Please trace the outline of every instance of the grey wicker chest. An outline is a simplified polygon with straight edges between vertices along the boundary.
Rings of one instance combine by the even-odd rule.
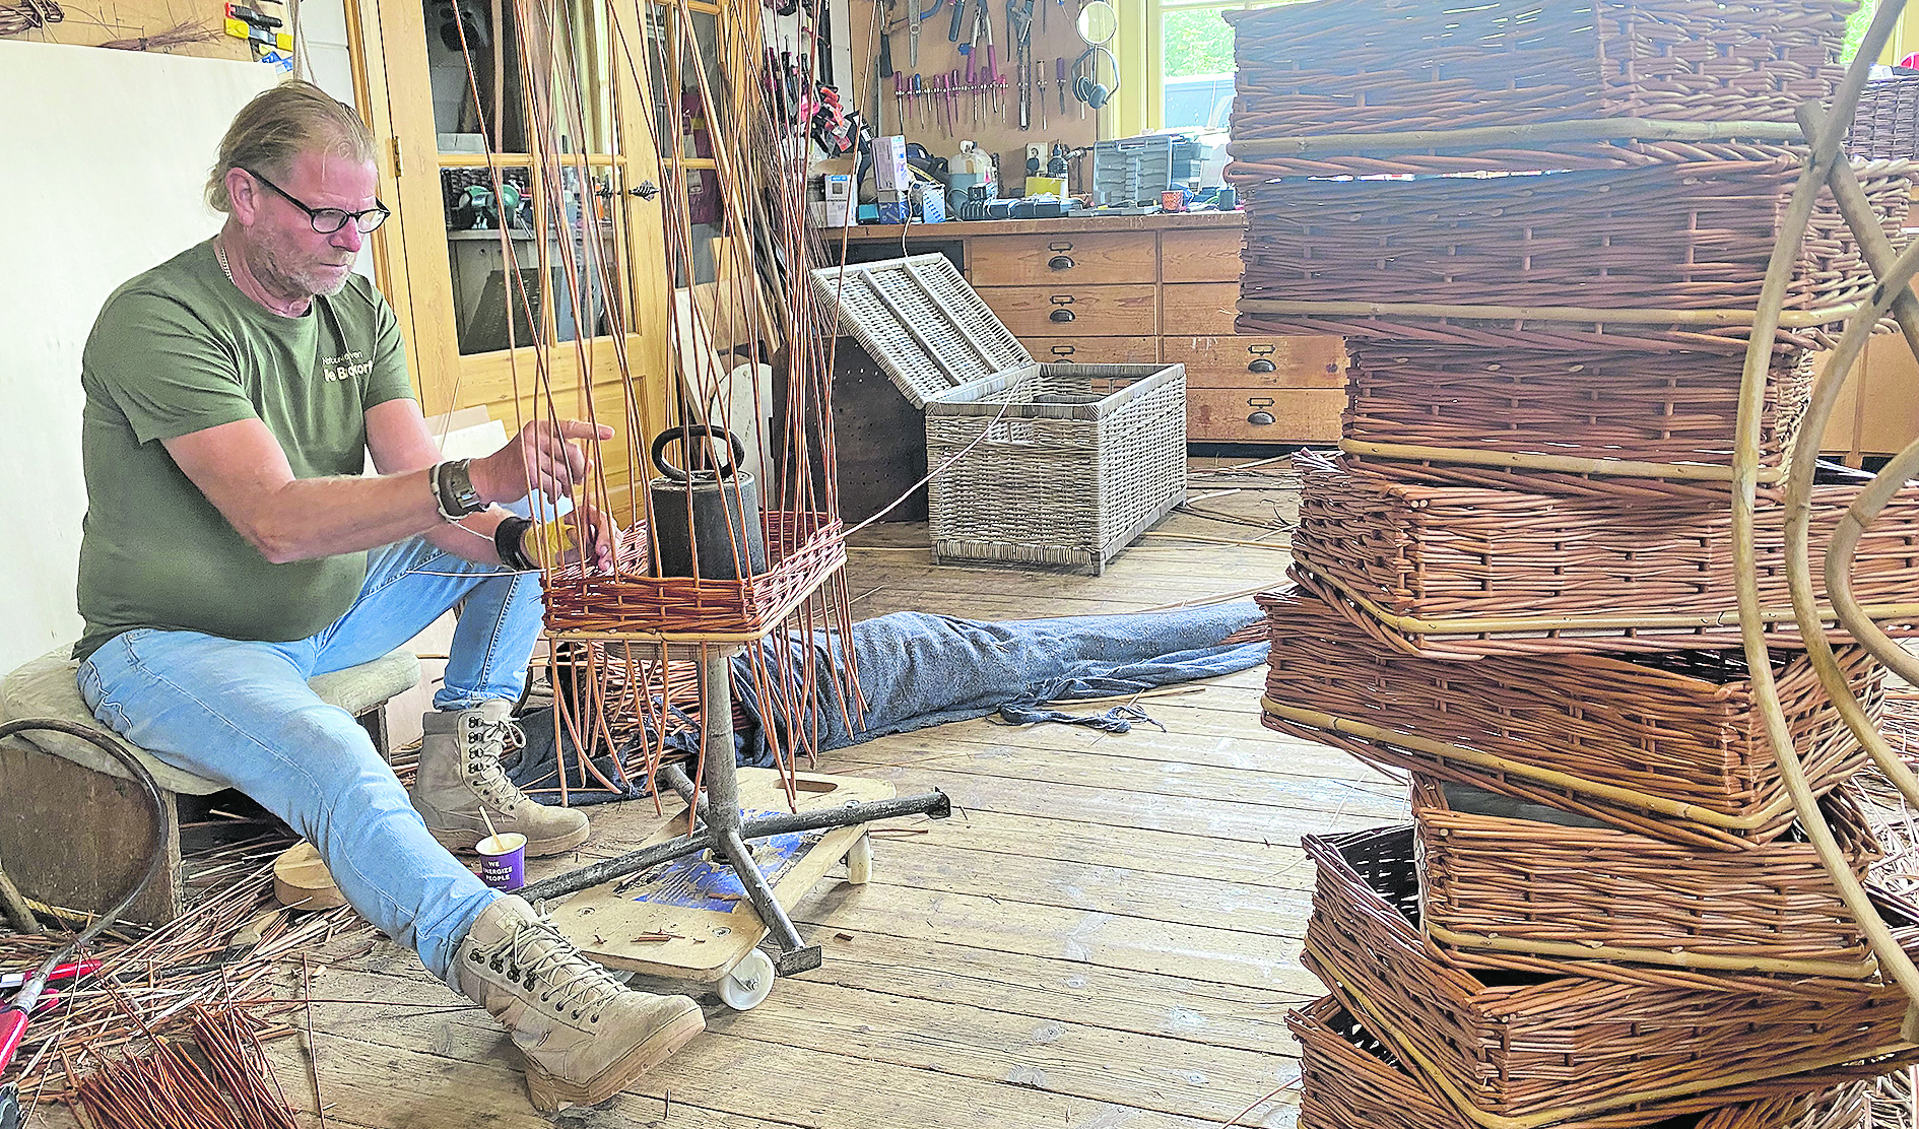
[[[912,402],[925,409],[931,543],[935,560],[1073,566],[1103,573],[1106,563],[1185,500],[1185,373],[1182,364],[1037,364],[942,254],[815,270],[814,278],[828,309],[838,307],[841,331],[857,337]]]

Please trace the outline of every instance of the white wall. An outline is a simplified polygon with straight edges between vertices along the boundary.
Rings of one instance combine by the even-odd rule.
[[[0,227],[0,497],[6,498],[7,551],[0,553],[0,673],[80,634],[74,591],[84,493],[79,448],[81,346],[102,302],[118,284],[218,229],[201,191],[220,136],[239,106],[277,79],[277,72],[261,64],[0,40],[0,153],[6,154],[8,219]]]

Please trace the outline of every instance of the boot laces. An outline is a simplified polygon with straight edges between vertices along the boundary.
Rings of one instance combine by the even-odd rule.
[[[492,967],[557,1012],[569,1013],[572,1019],[598,1024],[603,1008],[626,991],[606,970],[585,958],[549,921],[541,920],[517,922],[513,933],[480,956]]]
[[[505,753],[521,748],[525,743],[524,732],[517,722],[508,720],[492,724],[475,713],[462,720],[462,743],[465,755],[466,776],[472,787],[497,809],[508,812],[530,798],[506,776],[500,762]]]

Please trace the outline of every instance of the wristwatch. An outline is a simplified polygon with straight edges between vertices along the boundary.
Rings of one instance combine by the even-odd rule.
[[[486,509],[486,503],[481,499],[470,478],[470,459],[460,459],[439,463],[433,469],[432,479],[437,507],[442,518],[449,523]]]

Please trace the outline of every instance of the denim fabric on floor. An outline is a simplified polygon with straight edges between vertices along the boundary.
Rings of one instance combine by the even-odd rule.
[[[493,698],[518,699],[541,618],[539,578],[463,561],[415,538],[372,554],[361,594],[345,617],[312,638],[286,643],[235,641],[193,632],[138,629],[112,639],[79,668],[81,696],[103,723],[164,761],[245,792],[315,845],[350,904],[383,931],[418,952],[427,969],[446,980],[452,954],[473,920],[497,896],[431,837],[396,778],[353,716],[320,701],[307,686],[307,678],[371,661],[403,644],[457,603],[464,601],[438,708],[459,708]]]

